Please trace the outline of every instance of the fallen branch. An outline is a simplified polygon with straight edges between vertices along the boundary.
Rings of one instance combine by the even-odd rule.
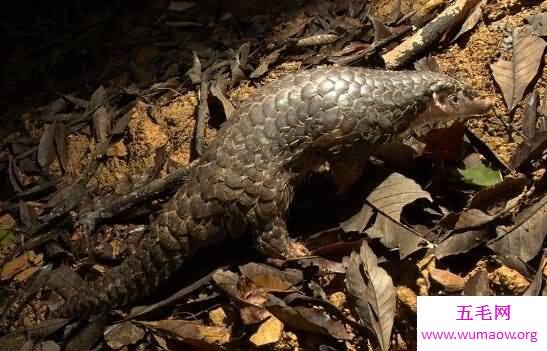
[[[473,6],[477,4],[479,0],[457,0],[431,21],[396,47],[382,56],[387,69],[397,69],[411,62],[416,58],[424,53],[431,46],[438,43],[442,36],[460,21],[462,21],[465,15]]]

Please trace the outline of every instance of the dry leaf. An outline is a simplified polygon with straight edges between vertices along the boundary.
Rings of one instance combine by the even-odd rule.
[[[286,47],[283,47],[277,50],[276,50],[265,57],[262,58],[258,67],[250,74],[250,78],[256,78],[260,77],[265,74],[268,70],[269,66],[277,61],[281,53],[285,48]]]
[[[433,253],[438,259],[441,259],[448,256],[456,255],[468,252],[472,249],[486,242],[491,236],[487,230],[471,230],[460,233],[454,234],[447,238],[434,248]]]
[[[179,12],[183,12],[195,6],[196,4],[195,2],[189,1],[170,1],[168,8],[169,11]]]
[[[492,221],[495,217],[489,215],[477,209],[468,209],[461,212],[455,225],[453,230],[461,230],[475,228],[482,226]]]
[[[538,296],[540,295],[544,279],[543,276],[543,270],[545,266],[545,259],[547,254],[547,250],[545,250],[544,249],[543,256],[539,261],[540,263],[535,276],[526,290],[523,294],[523,296]]]
[[[55,138],[54,136],[55,146],[60,164],[63,170],[66,171],[67,169],[69,156],[68,155],[66,136],[65,125],[61,123],[57,124],[56,123]]]
[[[257,347],[265,345],[274,343],[280,340],[282,335],[283,327],[283,323],[278,319],[272,316],[261,324],[258,329],[249,339],[250,342]]]
[[[392,33],[390,29],[380,20],[374,17],[369,16],[370,19],[372,23],[374,32],[374,42],[378,42],[379,40],[384,39],[392,35]]]
[[[93,114],[93,123],[97,144],[103,145],[108,142],[111,128],[111,122],[110,117],[107,110],[105,106],[100,106]],[[98,151],[99,155],[103,154]],[[96,148],[99,149],[99,146]]]
[[[537,112],[539,101],[539,95],[536,88],[530,95],[530,97],[524,108],[524,114],[522,122],[522,130],[524,135],[529,139],[534,137],[536,132]]]
[[[220,83],[218,79],[213,82],[210,88],[211,94],[217,98],[221,103],[223,107],[225,113],[226,119],[230,119],[229,118],[234,111],[235,109],[231,102],[227,99],[223,92],[221,87],[219,85]]]
[[[144,330],[140,327],[132,323],[127,321],[113,326],[107,329],[104,335],[105,340],[108,346],[113,349],[116,350],[120,349],[125,346],[135,344],[143,338],[145,334]]]
[[[431,279],[443,286],[445,288],[446,292],[451,293],[460,291],[464,289],[465,285],[465,280],[461,277],[445,270],[433,269],[430,273]]]
[[[47,125],[44,127],[44,131],[40,139],[38,147],[37,157],[38,163],[42,168],[46,167],[54,161],[55,157],[55,146],[54,142],[55,138],[56,122]]]
[[[88,109],[85,111],[89,113],[92,112],[97,108],[105,103],[107,94],[105,88],[101,85],[96,89],[92,95],[88,104]]]
[[[26,281],[29,278],[35,273],[41,269],[40,267],[31,267],[17,274],[14,278],[15,281],[19,283]]]
[[[524,191],[527,181],[526,177],[522,175],[505,177],[503,181],[492,186],[482,189],[473,195],[468,206],[469,207],[479,209],[491,215],[494,215],[505,208],[507,201],[511,200],[520,195]]]
[[[193,84],[199,84],[201,81],[202,70],[201,63],[197,54],[194,50],[193,52],[193,64],[192,66],[186,73],[191,80]]]
[[[36,255],[33,251],[27,251],[21,255],[16,257],[10,261],[5,264],[2,268],[0,276],[0,280],[4,281],[10,279],[16,275],[20,273],[34,265],[41,265],[43,258],[43,254]]]
[[[498,254],[507,256],[516,255],[526,262],[532,260],[539,252],[543,246],[543,243],[547,234],[547,194],[542,199],[535,204],[521,211],[516,217],[514,221],[516,225],[509,227],[498,226],[498,238],[489,242],[488,247]]]
[[[486,4],[487,0],[483,0],[476,4],[467,18],[459,31],[452,40],[452,42],[456,41],[460,36],[466,33],[472,29],[477,25],[481,18],[483,9]]]
[[[427,56],[422,58],[414,63],[414,66],[415,70],[419,71],[423,71],[440,72],[440,68],[437,61],[436,62],[435,58],[430,55]]]
[[[255,285],[268,291],[286,291],[303,280],[302,272],[295,270],[283,272],[276,268],[264,264],[254,263],[249,263],[239,267],[240,272],[251,280]]]
[[[341,322],[333,319],[323,309],[312,308],[300,306],[292,307],[288,305],[282,300],[268,293],[268,299],[265,305],[269,311],[279,319],[286,325],[295,329],[307,332],[328,335],[340,340],[349,340],[351,337]]]
[[[547,131],[543,131],[541,132],[536,132],[536,134],[532,139],[526,140],[519,144],[516,150],[511,157],[510,161],[510,165],[512,169],[519,169],[527,165],[531,160],[535,160],[547,147]]]
[[[513,33],[513,56],[512,61],[499,60],[491,66],[495,80],[500,87],[509,110],[512,111],[521,100],[527,87],[538,72],[538,69],[542,61],[543,54],[546,44],[544,40],[538,37],[530,35],[518,35],[516,29]]]
[[[359,255],[353,251],[348,261],[346,280],[346,287],[355,302],[355,307],[361,321],[364,326],[371,326],[375,332],[382,350],[388,351],[390,344],[390,340],[396,308],[396,294],[392,279],[385,270],[378,266],[378,259],[364,240]],[[362,276],[361,271],[366,275]]]
[[[221,345],[230,341],[231,333],[230,328],[215,326],[207,326],[198,321],[176,320],[162,320],[155,322],[142,322],[142,324],[152,329],[159,331],[168,336],[176,339],[180,341],[194,345],[206,344],[207,345]]]
[[[526,19],[529,24],[529,25],[525,27],[530,27],[530,30],[539,36],[547,36],[547,12],[542,12],[530,16],[526,18]]]
[[[405,257],[416,250],[423,239],[419,237],[401,224],[401,212],[406,205],[420,198],[425,198],[432,201],[430,194],[425,191],[414,181],[398,173],[393,173],[371,192],[367,198],[368,202],[380,210],[388,216],[379,214],[376,219],[372,227],[365,231],[373,238],[380,238],[380,240],[387,248],[399,248],[401,257]],[[347,232],[355,231],[362,232],[366,227],[370,219],[374,213],[374,209],[365,203],[360,212],[344,222],[340,223],[340,227]]]
[[[489,285],[489,280],[487,271],[481,269],[468,280],[465,285],[464,290],[464,295],[469,296],[491,296],[492,292]]]

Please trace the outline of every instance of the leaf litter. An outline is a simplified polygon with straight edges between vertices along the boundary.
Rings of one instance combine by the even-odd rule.
[[[142,233],[140,228],[182,181],[162,181],[163,177],[194,159],[191,141],[199,108],[209,114],[204,124],[203,145],[214,138],[218,125],[264,81],[298,69],[331,62],[381,67],[381,57],[398,58],[392,64],[448,73],[497,97],[496,114],[519,133],[508,137],[504,130],[488,129],[500,121],[492,116],[468,124],[475,139],[462,127],[440,132],[410,146],[388,148],[372,158],[363,179],[335,201],[320,201],[319,207],[330,207],[329,215],[293,218],[299,225],[325,218],[334,229],[309,237],[315,256],[286,261],[242,257],[194,284],[176,279],[169,284],[187,286],[170,297],[152,296],[158,303],[143,307],[133,320],[83,322],[82,330],[69,340],[71,326],[59,325],[66,333],[50,334],[40,346],[76,350],[97,347],[116,349],[137,348],[175,349],[181,345],[202,349],[227,349],[230,343],[245,347],[268,345],[277,349],[340,349],[341,340],[356,350],[374,344],[384,351],[399,341],[414,349],[408,317],[395,302],[412,305],[411,296],[430,293],[480,295],[517,294],[540,295],[547,291],[544,275],[545,224],[545,73],[538,68],[544,56],[545,12],[535,5],[512,14],[499,4],[460,0],[452,7],[439,0],[421,4],[317,0],[302,7],[284,7],[276,14],[249,14],[235,3],[226,3],[219,18],[212,21],[194,1],[172,1],[162,20],[171,31],[185,34],[171,42],[154,37],[135,51],[127,50],[129,73],[111,80],[106,79],[115,69],[98,73],[87,88],[60,89],[51,102],[24,115],[26,126],[0,144],[0,168],[9,180],[9,195],[1,200],[0,215],[12,215],[18,224],[0,232],[1,292],[23,295],[21,309],[4,314],[3,332],[23,325],[32,305],[41,311],[32,320],[47,320],[47,312],[55,307],[55,294],[68,296],[84,279],[94,279],[133,248]],[[410,41],[419,28],[439,41],[425,40],[425,45],[400,57],[399,45]],[[141,193],[139,179],[159,181],[142,193],[155,195],[136,206],[125,200]],[[457,19],[431,33],[429,23],[442,18],[450,8],[458,9]],[[118,255],[96,255],[95,246],[115,247],[122,245]],[[521,145],[509,154],[503,150],[511,136]],[[60,262],[73,264],[51,272],[40,268],[45,264],[59,266]],[[387,175],[375,185],[367,182],[367,175]],[[41,259],[28,261],[29,244]],[[198,101],[199,89],[211,98]],[[204,261],[210,272],[220,265]],[[496,47],[507,33],[506,47]],[[82,224],[90,224],[92,231],[80,231]],[[352,198],[365,189],[358,201]],[[197,35],[206,28],[207,36]]]

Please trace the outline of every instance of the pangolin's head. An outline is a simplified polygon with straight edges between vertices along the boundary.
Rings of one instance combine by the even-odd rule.
[[[448,127],[456,122],[464,122],[468,119],[482,115],[489,111],[493,103],[492,99],[488,98],[481,98],[477,92],[469,86],[451,77],[439,74],[435,74],[436,78],[425,90],[417,109],[417,113],[410,119],[405,127],[399,134],[402,137],[407,137],[413,135],[418,137],[427,134],[430,130]]]

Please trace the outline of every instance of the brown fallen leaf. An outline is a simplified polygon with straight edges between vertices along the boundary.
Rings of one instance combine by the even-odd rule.
[[[247,325],[259,323],[269,317],[270,313],[266,309],[262,307],[267,299],[268,293],[263,289],[257,289],[255,285],[249,284],[249,280],[245,276],[243,280],[238,274],[230,271],[218,269],[212,276],[212,278],[216,285],[234,299],[243,305],[239,311],[243,323]]]
[[[538,69],[541,63],[546,43],[543,39],[532,35],[519,35],[517,30],[513,30],[513,57],[511,61],[500,60],[490,65],[495,80],[501,89],[509,111],[513,110],[522,98],[526,89],[532,80],[538,74]]]
[[[392,35],[392,33],[390,29],[380,20],[374,17],[370,16],[369,17],[370,21],[371,20],[373,26],[374,34],[374,42],[378,42],[378,41],[386,38]]]
[[[489,283],[488,272],[482,269],[475,274],[470,278],[468,280],[465,285],[464,290],[464,295],[469,296],[489,296],[493,294],[490,288]]]
[[[55,143],[55,147],[60,164],[63,170],[67,172],[68,162],[69,156],[68,155],[66,135],[66,129],[64,124],[58,123],[56,127],[54,139]]]
[[[487,246],[499,255],[516,255],[526,262],[532,260],[540,251],[543,246],[543,243],[547,234],[547,194],[543,198],[533,205],[523,210],[515,217],[513,226],[497,226],[498,238],[491,241]]]
[[[30,267],[15,275],[14,280],[19,283],[26,281],[29,278],[35,273],[41,269],[40,267]]]
[[[42,168],[46,167],[54,161],[55,157],[55,143],[54,145],[56,127],[56,123],[45,125],[38,147],[37,157],[38,163]]]
[[[286,48],[284,47],[281,48],[276,50],[261,59],[259,66],[250,74],[250,78],[256,78],[260,77],[265,74],[268,70],[269,66],[277,61],[280,56],[281,52]]]
[[[462,25],[459,31],[452,40],[452,42],[456,41],[460,36],[470,31],[477,25],[480,20],[482,16],[483,9],[486,5],[487,0],[482,0],[476,4],[465,21]]]
[[[93,125],[96,139],[97,143],[97,152],[98,156],[102,156],[106,151],[108,145],[111,128],[111,117],[106,107],[104,106],[99,106],[93,114]]]
[[[533,138],[530,139],[519,144],[516,150],[511,157],[510,162],[510,167],[514,169],[520,169],[524,167],[531,161],[536,159],[547,147],[547,131],[538,131]]]
[[[465,288],[465,280],[461,277],[453,273],[443,270],[437,269],[433,269],[430,273],[430,278],[445,288],[446,292],[451,293],[461,291]]]
[[[235,109],[231,102],[225,96],[219,81],[217,78],[213,83],[210,88],[211,94],[218,99],[221,103],[227,120],[228,119],[234,111]]]
[[[170,11],[179,12],[183,12],[195,6],[196,4],[195,2],[187,1],[170,1],[168,6],[168,10]]]
[[[524,191],[527,181],[526,176],[519,174],[516,176],[506,176],[503,181],[492,186],[482,189],[473,195],[469,203],[468,207],[478,209],[485,212],[490,215],[494,215],[505,209],[506,203],[518,196]]]
[[[258,329],[249,339],[250,342],[257,347],[258,347],[274,343],[280,340],[282,334],[283,328],[283,324],[280,320],[273,316],[270,317],[260,325]]]
[[[101,85],[95,90],[90,98],[88,105],[88,108],[86,109],[86,113],[90,113],[105,103],[107,97],[107,93],[105,88]]]
[[[407,287],[403,286],[399,286],[401,287],[397,287],[397,298],[400,302],[401,303],[408,307],[409,309],[415,313],[417,312],[417,296],[415,292],[411,289]]]
[[[282,271],[276,268],[264,264],[254,263],[249,263],[239,267],[240,272],[251,280],[257,287],[262,288],[268,291],[286,291],[302,281],[303,276],[301,271],[295,270]]]
[[[193,62],[192,67],[185,74],[189,77],[193,84],[199,84],[201,81],[202,72],[202,68],[201,63],[197,54],[194,50],[193,53]]]
[[[109,328],[105,331],[104,336],[106,342],[109,347],[115,350],[121,349],[123,347],[134,344],[141,340],[145,335],[145,331],[140,327],[131,322],[127,321],[115,325]]]
[[[300,258],[293,261],[296,264],[301,266],[302,268],[315,267],[318,269],[321,274],[328,274],[332,273],[337,274],[345,274],[345,268],[342,263],[335,261],[330,260],[322,257],[307,257],[303,258]]]
[[[339,321],[334,319],[325,311],[321,309],[298,306],[293,307],[271,294],[268,294],[268,299],[265,305],[269,311],[286,325],[295,329],[307,332],[331,336],[337,339],[346,340],[351,339],[351,336],[346,330],[343,324]]]
[[[222,345],[230,341],[231,333],[231,329],[226,327],[212,326],[208,326],[199,321],[177,320],[162,320],[154,322],[140,322],[149,328],[159,332],[161,334],[179,341],[193,345],[205,347],[210,346]]]
[[[61,94],[61,96],[72,104],[77,108],[81,109],[85,109],[84,110],[88,108],[89,103],[87,100],[79,98],[73,95],[67,94]]]
[[[534,137],[536,133],[537,112],[538,108],[539,100],[539,94],[535,88],[530,95],[530,97],[524,108],[524,111],[522,123],[522,130],[524,135],[529,139]]]
[[[444,240],[434,248],[432,252],[436,258],[441,259],[445,257],[469,252],[472,249],[488,241],[491,237],[490,233],[487,230],[481,229],[469,230],[462,233],[456,233]]]
[[[440,72],[440,68],[438,63],[433,56],[429,55],[420,59],[414,63],[414,66],[415,70],[420,71]]]
[[[10,279],[16,275],[33,266],[41,264],[43,258],[43,254],[36,255],[33,251],[27,251],[21,255],[16,257],[4,265],[0,274],[0,280],[4,281]]]
[[[230,86],[233,87],[237,85],[241,81],[246,78],[246,76],[243,70],[247,68],[249,55],[250,51],[250,42],[246,42],[240,46],[236,54],[232,60],[230,64],[231,77]]]
[[[471,209],[465,210],[460,213],[457,221],[454,227],[454,230],[460,230],[476,228],[484,225],[492,221],[495,217],[487,214],[477,209]]]
[[[523,294],[523,296],[540,296],[544,280],[543,274],[543,270],[545,266],[547,254],[547,249],[544,250],[542,258],[539,261],[540,263],[535,276],[526,290]]]
[[[423,239],[401,224],[401,214],[404,207],[408,204],[420,198],[425,198],[432,201],[430,194],[422,189],[416,182],[398,173],[393,173],[373,190],[367,198],[368,202],[383,213],[378,215],[372,227],[366,230],[370,237],[375,238],[379,238],[383,245],[389,248],[399,248],[401,257],[405,257],[416,250]],[[340,226],[344,231],[349,232],[354,231],[359,232],[363,232],[375,212],[374,208],[365,204],[360,211],[349,219],[341,223]]]
[[[376,256],[364,240],[359,254],[353,251],[348,260],[346,279],[346,287],[354,302],[356,311],[361,321],[364,326],[371,326],[377,337],[378,343],[383,351],[387,351],[390,345],[390,341],[396,308],[396,292],[391,278],[384,269],[378,266],[378,260]]]
[[[529,25],[525,27],[530,27],[530,30],[534,33],[539,36],[547,36],[547,12],[541,12],[527,17],[526,19],[529,24]]]

